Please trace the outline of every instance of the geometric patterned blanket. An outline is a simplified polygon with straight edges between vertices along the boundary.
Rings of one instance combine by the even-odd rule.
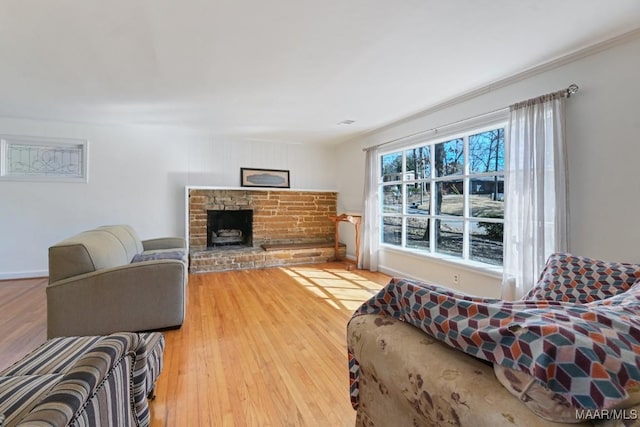
[[[361,307],[352,316],[367,314],[383,314],[415,326],[438,340],[475,357],[528,373],[552,391],[563,395],[574,407],[590,409],[608,408],[629,397],[626,390],[640,383],[640,283],[625,287],[625,291],[607,298],[586,303],[542,300],[523,300],[510,302],[497,299],[475,297],[438,286],[408,279],[394,279]],[[359,365],[349,348],[350,392],[352,406],[357,409]]]

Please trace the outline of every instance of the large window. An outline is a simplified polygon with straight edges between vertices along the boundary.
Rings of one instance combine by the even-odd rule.
[[[380,158],[381,243],[424,253],[430,253],[498,266],[503,265],[504,187],[504,126],[498,126],[488,129],[481,129],[451,138],[408,147],[393,152],[383,153]]]

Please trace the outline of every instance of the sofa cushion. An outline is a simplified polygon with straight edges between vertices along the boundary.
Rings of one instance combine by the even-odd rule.
[[[130,263],[131,259],[125,247],[119,239],[110,231],[96,229],[83,232],[56,244],[49,248],[49,282],[51,283],[74,276],[91,272],[102,269],[122,266]]]
[[[640,278],[640,264],[607,262],[566,253],[554,253],[548,259],[540,278],[536,284],[522,299],[527,300],[540,300],[585,303],[604,299],[625,291]]]
[[[3,425],[9,426],[24,418],[58,382],[62,376],[61,374],[55,374],[51,375],[4,376],[0,376],[0,414],[4,414],[5,418]]]
[[[109,225],[107,226],[102,226],[97,228],[97,230],[105,231],[116,237],[121,243],[127,254],[127,259],[130,260],[137,254],[143,251],[143,245],[135,230],[130,225]]]
[[[186,264],[187,264],[187,253],[185,249],[159,249],[157,250],[148,250],[134,256],[131,262],[139,262],[160,260],[167,259],[172,259],[179,260]]]
[[[91,337],[62,337],[50,339],[11,366],[0,372],[1,376],[41,375],[46,374],[55,374],[66,373],[78,359],[93,347],[96,342],[100,341],[104,337],[96,336]]]

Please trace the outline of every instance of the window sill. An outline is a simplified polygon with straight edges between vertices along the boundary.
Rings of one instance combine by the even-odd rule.
[[[380,244],[380,250],[398,253],[418,259],[422,260],[427,259],[431,261],[450,266],[497,279],[502,279],[503,268],[498,266],[491,266],[482,263],[471,261],[464,261],[454,257],[450,256],[419,251],[403,248],[386,244]]]

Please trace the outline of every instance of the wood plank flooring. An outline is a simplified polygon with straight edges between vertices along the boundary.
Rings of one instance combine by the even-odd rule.
[[[46,299],[45,290],[48,280],[47,278],[30,279],[9,281],[0,281],[0,369],[5,369],[46,340]]]
[[[164,369],[157,383],[156,400],[151,402],[152,426],[354,426],[355,413],[349,404],[346,350],[346,323],[357,306],[389,281],[389,277],[383,274],[357,270],[347,271],[343,262],[314,265],[191,275],[188,287],[187,319],[180,329],[164,331],[167,343],[164,358]],[[17,359],[44,339],[44,286],[35,284],[31,304],[41,306],[31,318],[30,331],[13,337],[13,342],[21,341],[24,353],[16,355],[20,345],[12,344],[6,356],[4,341],[0,349],[0,369],[4,360]],[[4,336],[6,325],[4,321],[0,325],[0,334]],[[23,335],[31,335],[30,339],[18,338]],[[1,282],[1,293],[7,282]],[[20,282],[9,282],[11,288]]]

